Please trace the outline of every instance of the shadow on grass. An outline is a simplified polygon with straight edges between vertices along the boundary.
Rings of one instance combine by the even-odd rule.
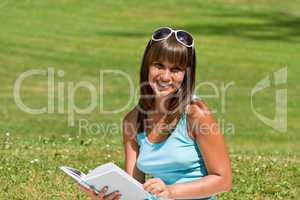
[[[281,12],[264,13],[260,12],[249,12],[227,13],[223,13],[203,17],[203,21],[199,15],[199,23],[195,24],[187,24],[183,26],[176,26],[173,28],[187,30],[193,34],[206,35],[229,36],[265,41],[276,41],[293,42],[300,41],[300,16],[290,14]],[[150,32],[138,31],[100,31],[96,34],[103,36],[109,36],[133,38],[140,37],[150,37],[152,29]],[[211,19],[208,21],[207,17]]]
[[[219,15],[215,15],[216,19],[215,23],[205,24],[193,24],[184,26],[183,28],[192,32],[193,33],[198,33],[201,35],[209,35],[232,36],[257,40],[265,40],[263,41],[272,40],[290,42],[300,41],[300,16],[295,16],[280,12],[274,13],[248,13],[241,14],[243,13],[232,13]]]

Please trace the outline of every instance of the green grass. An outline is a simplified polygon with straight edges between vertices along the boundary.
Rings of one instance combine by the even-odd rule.
[[[235,134],[225,134],[229,148],[234,175],[234,186],[231,192],[219,195],[219,199],[300,199],[299,127],[299,75],[300,29],[300,1],[232,0],[195,1],[191,3],[187,1],[94,1],[87,2],[75,0],[37,1],[29,0],[25,1],[5,0],[0,2],[0,187],[0,199],[86,199],[83,193],[79,192],[76,185],[57,168],[62,165],[70,165],[85,171],[105,162],[114,161],[123,166],[123,150],[119,123],[128,110],[115,114],[107,114],[99,112],[100,102],[94,111],[86,115],[75,114],[75,127],[68,126],[67,99],[69,82],[90,81],[99,90],[99,69],[119,69],[129,74],[137,88],[139,68],[143,51],[153,30],[160,26],[168,26],[189,30],[195,37],[198,62],[197,67],[197,83],[208,81],[215,83],[219,87],[224,83],[235,82],[226,94],[225,113],[221,112],[220,97],[215,99],[205,98],[211,108],[217,111],[215,116],[235,125]],[[250,92],[257,82],[283,67],[288,67],[288,79],[286,84],[279,87],[288,89],[287,133],[281,133],[262,123],[250,109]],[[14,101],[13,94],[14,83],[22,72],[32,69],[46,69],[50,67],[65,72],[63,77],[55,76],[55,112],[51,114],[32,115],[21,111]],[[47,105],[47,78],[41,76],[25,79],[21,92],[24,102],[31,107],[42,107]],[[104,88],[105,110],[122,106],[130,97],[122,80],[112,76],[106,76]],[[275,85],[258,95],[254,98],[258,111],[269,117],[274,116]],[[64,113],[58,113],[57,87],[59,82],[65,84],[65,92]],[[89,93],[81,89],[75,96],[77,106],[84,107],[89,104]],[[90,125],[89,132],[79,132],[79,119],[87,119]],[[208,87],[201,87],[197,94],[213,94],[213,90]],[[97,129],[95,123],[107,126]]]

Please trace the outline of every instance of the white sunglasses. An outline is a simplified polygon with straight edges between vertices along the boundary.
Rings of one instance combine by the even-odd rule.
[[[155,41],[159,41],[164,40],[168,38],[174,33],[177,41],[181,43],[183,45],[187,47],[193,47],[194,45],[194,40],[191,34],[186,31],[182,30],[174,30],[168,27],[163,27],[155,30],[152,35],[152,40]]]

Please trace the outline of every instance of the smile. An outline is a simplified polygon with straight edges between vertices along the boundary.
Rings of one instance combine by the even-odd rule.
[[[168,83],[164,83],[164,82],[157,81],[157,84],[160,88],[167,89],[173,86],[171,85],[173,84]]]

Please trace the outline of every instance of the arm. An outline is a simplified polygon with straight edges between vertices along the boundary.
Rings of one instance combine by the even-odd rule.
[[[224,141],[223,135],[218,128],[216,122],[208,108],[203,102],[199,101],[189,107],[188,119],[189,132],[199,145],[201,149],[202,156],[204,160],[208,173],[208,175],[196,181],[189,182],[185,183],[176,184],[168,186],[170,193],[171,198],[179,199],[184,198],[201,198],[210,196],[217,193],[228,191],[232,188],[232,177],[229,157],[226,148]]]
[[[145,181],[145,174],[139,170],[136,166],[136,161],[138,156],[139,150],[138,144],[134,138],[135,138],[137,131],[136,127],[137,113],[137,109],[134,109],[126,115],[123,121],[123,142],[125,154],[125,169],[128,174],[143,184]]]
[[[123,121],[123,142],[125,153],[125,169],[128,174],[143,184],[145,181],[145,175],[141,171],[137,169],[136,164],[136,162],[139,150],[138,145],[134,138],[136,134],[136,127],[137,113],[136,109],[134,109],[126,115]],[[106,187],[100,188],[99,189],[100,191],[97,195],[94,190],[85,188],[85,187],[79,185],[81,188],[91,199],[96,200],[105,200],[109,199],[118,200],[121,198],[121,194],[118,192],[113,192],[107,195],[105,195],[108,189]]]

